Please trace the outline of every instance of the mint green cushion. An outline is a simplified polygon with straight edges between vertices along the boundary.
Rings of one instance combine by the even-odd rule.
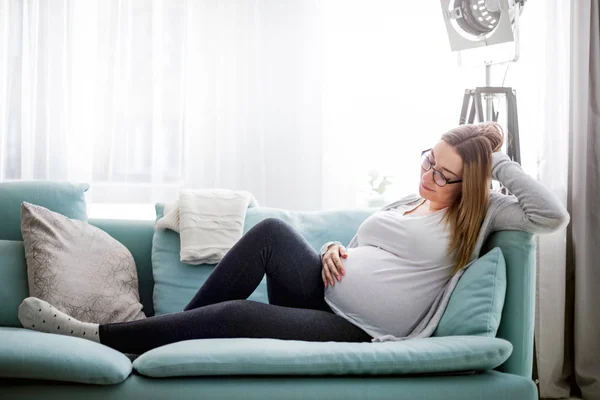
[[[24,251],[24,246],[22,241],[12,241],[0,240],[0,326],[22,327],[17,315],[18,307],[22,300],[29,296],[26,261]]]
[[[500,323],[506,291],[506,266],[502,251],[497,246],[478,259],[468,268],[460,279],[451,296],[448,304],[433,336],[478,335],[492,337],[496,336]]]
[[[63,335],[49,334],[21,328],[0,328],[0,377],[7,378],[18,378],[41,379],[105,385],[119,383],[125,380],[130,374],[132,370],[131,361],[123,354],[108,347],[92,341]]]
[[[153,237],[152,256],[152,266],[154,282],[153,302],[155,315],[159,315],[182,311],[213,270],[216,264],[191,265],[180,263],[180,243],[179,234],[170,230],[156,230]],[[260,221],[269,217],[274,217],[286,221],[296,228],[308,241],[317,252],[326,241],[337,240],[346,243],[350,241],[362,222],[376,210],[372,209],[361,210],[311,211],[290,211],[282,209],[263,207],[252,207],[247,209],[246,217],[243,231],[244,234]],[[268,303],[265,277],[248,299],[261,302]],[[155,205],[157,220],[163,216],[164,204],[160,203]]]
[[[151,350],[138,357],[133,364],[134,369],[141,374],[151,377],[163,377],[213,375],[275,375],[304,374],[311,375],[334,374],[338,375],[355,374],[403,374],[482,370],[494,369],[508,358],[512,350],[510,342],[498,338],[453,336],[449,337],[414,339],[405,341],[376,343],[324,342],[247,338],[203,339],[178,342]]]
[[[88,183],[76,183],[33,180],[32,181],[0,182],[0,222],[0,240],[8,240],[19,241],[23,240],[21,233],[20,213],[21,205],[23,201],[42,206],[73,219],[87,221],[87,215],[85,197],[85,192],[90,188]]]

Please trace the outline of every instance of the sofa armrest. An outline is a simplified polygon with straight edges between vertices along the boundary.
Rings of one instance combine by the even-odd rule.
[[[481,250],[481,255],[496,247],[500,247],[505,257],[507,286],[504,305],[497,337],[505,339],[513,344],[513,352],[506,362],[497,368],[500,371],[518,375],[531,379],[533,363],[533,350],[535,299],[536,260],[536,245],[533,234],[521,231],[500,231],[492,233]]]

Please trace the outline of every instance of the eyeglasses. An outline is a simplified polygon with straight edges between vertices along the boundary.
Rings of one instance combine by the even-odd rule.
[[[445,177],[442,172],[434,168],[433,167],[426,153],[433,149],[428,149],[421,152],[422,159],[421,162],[421,166],[424,171],[428,171],[433,168],[433,175],[434,181],[438,186],[442,187],[448,184],[452,184],[462,182],[462,180],[456,180],[452,181]]]

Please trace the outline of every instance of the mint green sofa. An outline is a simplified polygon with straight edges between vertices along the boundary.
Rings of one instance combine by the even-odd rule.
[[[127,357],[105,346],[75,338],[41,333],[23,329],[14,324],[0,327],[0,378],[0,399],[127,399],[262,399],[266,398],[279,399],[413,399],[504,399],[537,400],[537,389],[531,379],[533,340],[535,271],[535,243],[531,234],[515,231],[496,232],[488,238],[482,253],[499,246],[506,261],[507,287],[505,304],[497,337],[512,343],[512,352],[507,360],[495,368],[484,371],[468,371],[398,375],[378,373],[374,370],[359,374],[310,374],[311,366],[303,365],[302,358],[298,357],[296,373],[278,373],[276,366],[270,374],[253,369],[242,375],[217,374],[198,376],[160,377],[161,365],[154,366],[155,376],[141,374]],[[154,280],[151,259],[154,229],[153,221],[134,221],[89,219],[89,223],[105,231],[125,245],[134,257],[138,270],[141,301],[147,316],[154,315],[153,298]],[[10,286],[20,287],[22,299],[28,295],[22,288],[26,284],[25,263],[22,254],[22,243],[17,241],[0,241],[0,271],[7,266],[20,266],[1,276]],[[347,243],[357,230],[360,222],[375,210],[354,210],[360,216],[348,225],[342,218],[353,210],[321,212],[329,218],[339,218],[341,223],[331,230],[329,237]],[[109,368],[105,382],[86,383],[85,371],[100,371]],[[15,301],[4,300],[0,305],[0,315],[15,314]],[[251,298],[266,299],[266,287],[262,282]],[[68,363],[61,359],[65,346],[72,349]],[[467,344],[477,342],[477,337],[453,338]],[[320,231],[317,237],[307,237],[311,243],[323,243]],[[305,349],[324,344],[306,342]],[[187,344],[181,341],[179,348],[185,354]],[[280,216],[284,211],[273,209],[273,216]],[[74,373],[79,377],[77,382],[68,381]],[[203,342],[206,346],[220,339],[210,339]],[[245,338],[236,343],[237,348],[243,347]],[[10,345],[1,346],[3,341],[10,341]],[[340,238],[340,228],[345,233]]]

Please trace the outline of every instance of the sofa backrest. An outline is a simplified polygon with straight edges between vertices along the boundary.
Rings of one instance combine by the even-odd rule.
[[[146,316],[154,316],[153,297],[153,292],[154,284],[151,259],[152,249],[152,241],[154,233],[154,221],[121,220],[103,219],[89,219],[88,223],[102,229],[129,249],[135,261],[138,275],[138,280],[140,296],[140,300],[143,306],[143,311]]]
[[[213,271],[216,264],[189,265],[181,262],[181,243],[179,234],[169,229],[160,229],[155,232],[152,248],[152,260],[154,283],[153,298],[155,315],[160,315],[182,311]],[[376,210],[365,209],[350,209],[325,212],[305,211],[297,211],[267,207],[249,207],[246,212],[243,228],[244,234],[266,218],[273,218],[286,222],[292,226],[307,240],[310,246],[319,250],[322,244],[333,238],[344,243],[348,243],[362,222]],[[251,295],[247,299],[268,304],[266,275],[265,275]],[[155,205],[157,219],[161,218],[165,207],[159,203]]]

